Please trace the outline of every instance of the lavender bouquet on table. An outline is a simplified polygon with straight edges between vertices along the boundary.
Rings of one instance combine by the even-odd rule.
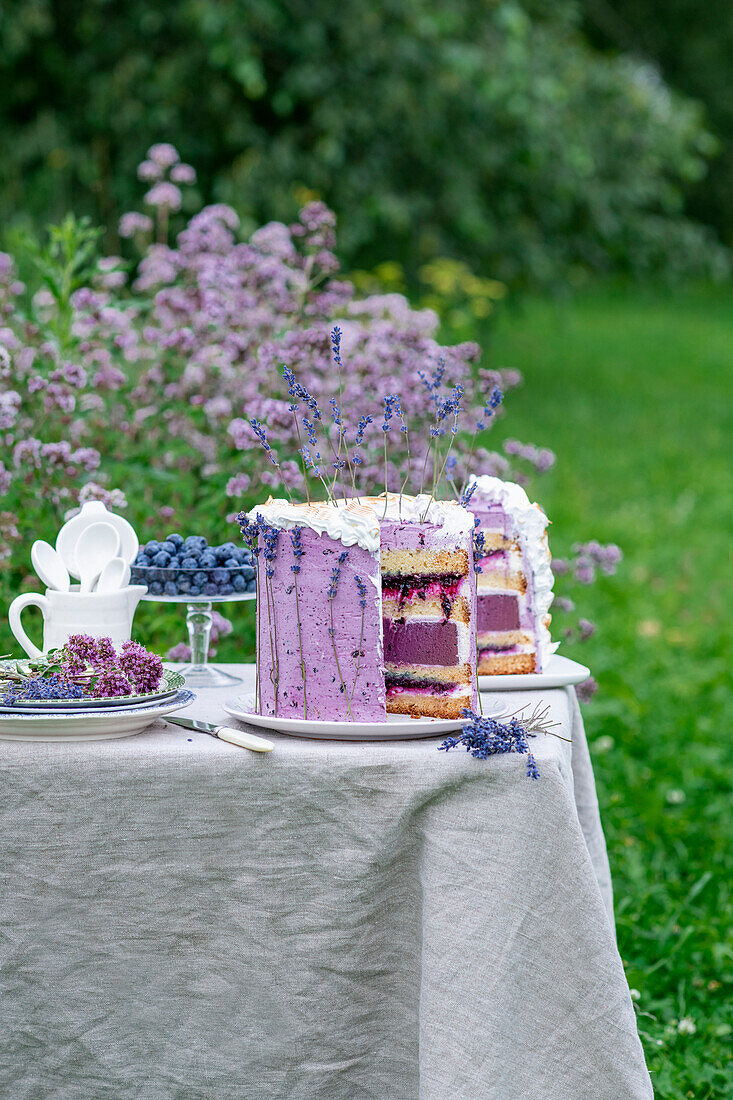
[[[78,633],[70,637],[64,646],[39,658],[9,665],[0,671],[0,698],[7,707],[21,701],[88,698],[101,699],[150,694],[157,690],[163,676],[162,659],[134,641],[126,641],[117,651],[109,637],[97,638]]]

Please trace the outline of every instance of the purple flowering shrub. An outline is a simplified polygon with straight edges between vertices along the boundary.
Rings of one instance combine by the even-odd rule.
[[[444,475],[458,495],[469,473],[491,473],[524,481],[528,471],[543,472],[555,462],[551,451],[511,439],[492,449],[488,436],[504,413],[495,393],[509,394],[523,380],[517,370],[493,370],[480,366],[478,345],[470,341],[443,348],[438,339],[440,319],[433,309],[414,309],[401,293],[363,294],[338,271],[334,215],[322,202],[309,202],[292,225],[271,222],[241,240],[239,217],[229,205],[211,204],[184,220],[195,172],[170,144],[153,145],[138,170],[146,211],[124,213],[118,230],[138,253],[132,278],[119,256],[97,256],[97,232],[72,218],[51,229],[47,247],[29,246],[23,270],[32,262],[41,285],[32,293],[19,278],[14,258],[0,253],[0,510],[0,596],[8,602],[26,573],[30,543],[38,536],[53,539],[62,519],[87,499],[100,499],[118,510],[130,502],[131,518],[138,530],[192,515],[204,533],[214,537],[243,508],[286,485],[295,496],[303,496],[302,448],[282,371],[286,365],[321,408],[332,442],[343,431],[351,448],[358,437],[357,488],[364,490],[399,489],[409,472],[406,491],[418,489],[435,417],[429,382],[439,374],[443,387],[462,386],[463,430],[455,437]],[[393,394],[409,427],[410,458],[393,432],[385,473],[382,398]],[[250,422],[264,425],[278,469],[262,454]],[[343,360],[341,392],[335,395],[336,356]],[[336,348],[331,333],[337,323],[342,335]]]

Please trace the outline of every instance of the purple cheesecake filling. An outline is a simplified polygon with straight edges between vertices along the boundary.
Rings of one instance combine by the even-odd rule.
[[[458,663],[458,635],[456,623],[450,622],[413,622],[401,623],[383,618],[384,660],[388,663],[421,664],[444,666],[452,666]]]
[[[520,621],[518,600],[515,595],[495,594],[489,594],[483,595],[479,592],[477,604],[477,623],[479,633],[494,631],[516,630],[520,628]]]

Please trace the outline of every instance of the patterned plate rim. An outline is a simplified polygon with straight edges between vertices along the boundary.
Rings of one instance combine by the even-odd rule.
[[[121,717],[148,712],[165,711],[170,712],[188,705],[196,699],[195,693],[187,689],[181,689],[171,697],[144,705],[132,705],[125,708],[95,708],[84,710],[44,712],[34,711],[5,711],[0,714],[0,727],[5,722],[28,722],[53,719],[65,722]]]

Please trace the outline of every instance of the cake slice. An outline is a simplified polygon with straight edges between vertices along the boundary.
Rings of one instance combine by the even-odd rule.
[[[483,548],[477,582],[477,641],[479,674],[526,673],[541,672],[557,646],[552,644],[549,632],[553,577],[546,529],[549,521],[539,505],[531,504],[522,486],[488,476],[477,477],[470,506],[478,521]]]
[[[473,556],[474,516],[457,503],[432,501],[427,497],[391,496],[381,523],[381,558],[384,671],[388,712],[448,718],[460,717],[463,709],[477,706],[475,630],[476,590]]]

